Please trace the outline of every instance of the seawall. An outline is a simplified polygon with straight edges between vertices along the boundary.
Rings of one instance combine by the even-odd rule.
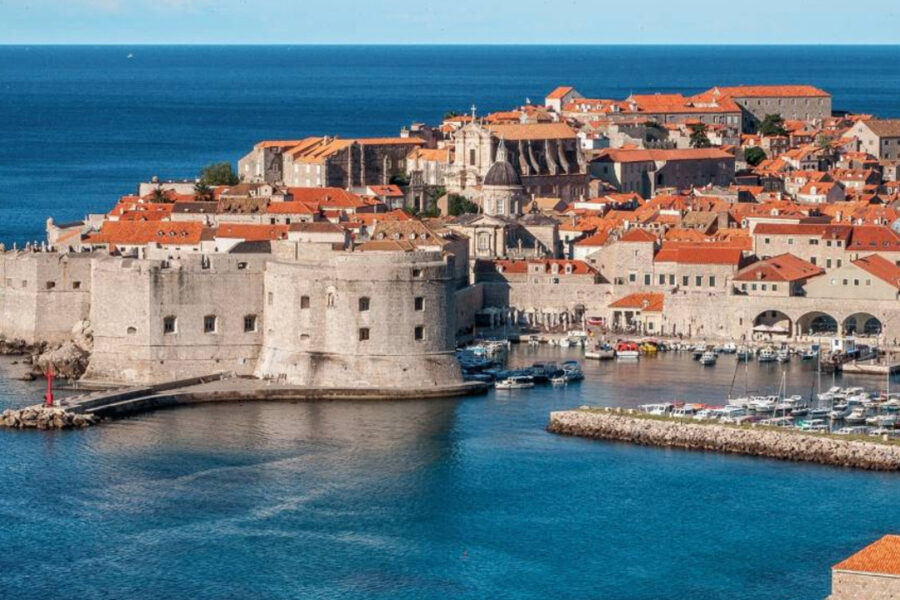
[[[552,412],[547,429],[552,433],[582,437],[620,441],[643,445],[730,453],[877,471],[900,471],[900,445],[847,439],[825,434],[809,434],[790,430],[691,422],[683,420],[647,416],[628,409],[598,408]]]

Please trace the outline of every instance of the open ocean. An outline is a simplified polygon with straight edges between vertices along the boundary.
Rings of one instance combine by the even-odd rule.
[[[729,358],[704,371],[686,357],[665,356],[635,364],[591,364],[581,385],[461,400],[366,403],[259,403],[205,406],[163,411],[76,432],[0,431],[0,598],[21,599],[407,599],[656,598],[821,600],[829,593],[830,565],[883,534],[900,530],[900,476],[722,455],[656,449],[552,436],[544,431],[549,411],[585,404],[633,404],[678,398],[712,402],[725,397],[734,372]],[[256,140],[317,134],[390,135],[412,120],[437,121],[447,109],[490,111],[541,98],[557,84],[573,84],[587,95],[621,98],[632,92],[694,92],[722,83],[812,83],[833,93],[836,108],[900,117],[900,47],[0,47],[0,241],[41,239],[46,215],[63,221],[106,209],[141,178],[192,176],[204,162],[238,159]],[[15,380],[19,367],[0,362],[0,409],[36,402],[42,388]],[[809,393],[810,367],[794,360],[788,375],[789,393]],[[753,386],[773,389],[780,380],[780,366],[755,367]],[[574,350],[543,350],[537,355],[522,347],[519,361],[576,356]]]

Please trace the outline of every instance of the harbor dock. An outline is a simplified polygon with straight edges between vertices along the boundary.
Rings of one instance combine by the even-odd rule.
[[[363,388],[315,387],[285,384],[275,381],[233,376],[227,373],[217,373],[208,376],[177,380],[154,385],[126,387],[95,391],[58,400],[53,406],[36,405],[15,411],[5,411],[0,418],[0,426],[15,428],[59,429],[89,425],[107,419],[119,418],[165,408],[218,402],[375,400],[391,400],[448,398],[483,394],[490,388],[487,384],[475,381],[427,388]],[[75,419],[74,415],[83,415],[87,419]]]
[[[633,409],[584,407],[574,410],[551,412],[547,430],[552,433],[589,438],[619,441],[643,445],[729,453],[876,471],[900,471],[900,445],[875,438],[864,440],[849,437],[747,425],[729,425],[717,423],[706,423],[668,417],[649,416]]]

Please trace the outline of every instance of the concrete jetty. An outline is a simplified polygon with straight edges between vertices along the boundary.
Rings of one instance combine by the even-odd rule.
[[[876,440],[867,441],[826,434],[818,434],[771,428],[706,423],[646,415],[632,409],[610,408],[583,408],[575,410],[552,412],[547,429],[553,433],[583,437],[627,442],[635,444],[740,454],[784,460],[810,462],[819,464],[880,471],[900,471],[900,445]]]
[[[206,376],[175,380],[159,384],[102,390],[60,399],[55,407],[33,406],[18,410],[8,410],[0,416],[0,427],[55,429],[86,426],[108,419],[122,417],[164,408],[214,402],[277,401],[385,400],[425,399],[457,397],[487,393],[488,386],[480,382],[465,382],[454,385],[440,385],[427,388],[352,388],[299,386],[245,377],[236,377],[229,373],[217,373]]]

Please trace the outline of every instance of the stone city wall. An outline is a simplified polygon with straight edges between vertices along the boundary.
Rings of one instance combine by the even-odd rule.
[[[276,249],[276,259],[268,264],[265,279],[265,311],[263,348],[255,375],[297,384],[318,386],[393,387],[454,384],[462,380],[454,354],[456,326],[455,294],[450,268],[438,252],[337,252],[280,243]]]
[[[900,597],[900,577],[871,573],[859,573],[843,571],[832,571],[832,593],[826,600],[893,600]]]
[[[95,260],[93,270],[94,291],[90,317],[94,327],[94,348],[85,380],[124,383],[147,383],[227,371],[247,375],[252,374],[262,341],[263,277],[264,255],[228,255],[193,256],[171,261],[109,258]],[[206,326],[206,317],[212,318],[210,331]]]
[[[75,325],[89,316],[92,284],[91,279],[91,254],[61,254],[50,252],[38,252],[10,251],[0,254],[0,334],[8,339],[21,339],[30,344],[43,341],[57,343],[69,340]]]

